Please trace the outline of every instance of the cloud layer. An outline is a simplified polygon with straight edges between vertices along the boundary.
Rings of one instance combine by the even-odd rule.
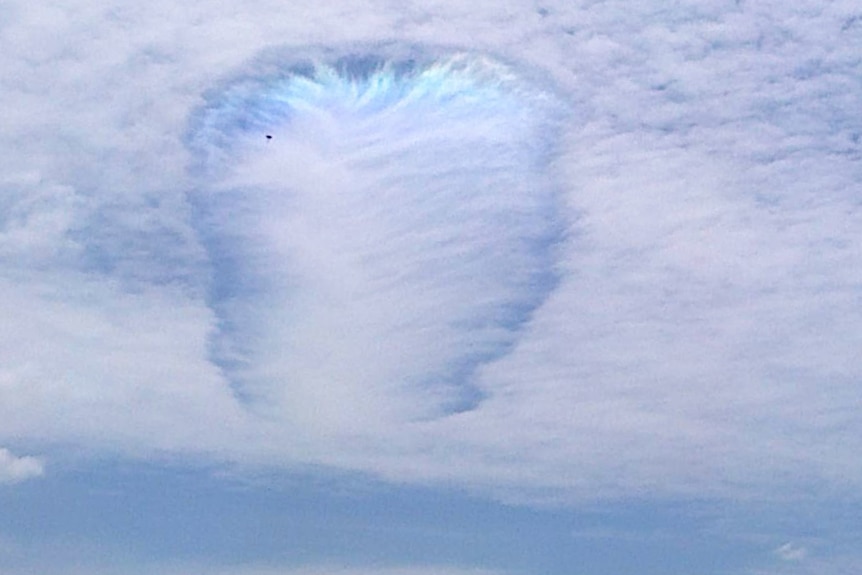
[[[859,408],[862,247],[860,240],[860,20],[855,3],[683,3],[670,12],[652,2],[595,3],[427,3],[350,2],[326,8],[303,2],[244,11],[219,3],[118,8],[107,3],[73,3],[67,8],[21,4],[2,21],[1,130],[0,312],[8,329],[0,333],[0,442],[26,439],[45,448],[71,443],[89,452],[202,454],[216,461],[285,466],[320,464],[405,481],[454,483],[520,501],[573,500],[632,494],[778,498],[857,493],[862,480]],[[266,77],[267,51],[289,39],[293,47],[336,41],[366,55],[370,41],[385,36],[398,45],[451,43],[454,52],[511,63],[518,88],[444,102],[438,85],[420,107],[333,123],[330,108],[304,95],[301,123],[274,126],[272,142],[260,137],[255,123],[205,139],[223,172],[199,172],[200,146],[189,148],[188,129],[205,109],[237,121],[217,95]],[[562,148],[537,150],[534,132],[550,117],[532,99],[549,81],[573,110],[561,127]],[[217,218],[235,251],[220,250],[201,232],[200,217]],[[466,189],[450,201],[424,204],[412,191],[419,180],[438,197]],[[208,215],[188,195],[219,192]],[[411,137],[431,140],[435,158],[422,158]],[[563,226],[552,258],[544,245],[557,224]],[[299,387],[280,387],[287,372],[301,374]],[[376,196],[340,197],[341,189],[375,191]],[[498,155],[481,137],[486,132],[502,143]],[[453,188],[434,177],[452,166]],[[494,160],[491,175],[470,171]],[[558,190],[542,177],[562,174]],[[260,396],[272,409],[248,408]],[[244,211],[229,222],[231,201]],[[230,284],[229,272],[254,285]],[[271,215],[273,228],[253,224]]]

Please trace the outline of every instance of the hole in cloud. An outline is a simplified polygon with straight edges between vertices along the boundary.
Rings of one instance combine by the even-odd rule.
[[[397,54],[385,49],[366,54],[278,55],[266,58],[210,93],[193,118],[188,140],[197,187],[191,195],[196,227],[212,263],[208,299],[220,322],[211,344],[211,356],[230,380],[236,395],[250,407],[338,427],[376,418],[424,419],[472,409],[484,398],[474,379],[480,366],[509,352],[526,322],[555,286],[554,247],[561,230],[550,163],[554,154],[559,106],[551,91],[520,77],[512,67],[481,55],[458,53],[441,54],[414,49]]]

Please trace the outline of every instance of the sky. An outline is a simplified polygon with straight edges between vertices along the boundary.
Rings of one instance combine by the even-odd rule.
[[[855,574],[862,571],[862,328],[862,12],[854,1],[428,1],[150,2],[11,0],[0,7],[0,572],[10,575],[762,575]]]

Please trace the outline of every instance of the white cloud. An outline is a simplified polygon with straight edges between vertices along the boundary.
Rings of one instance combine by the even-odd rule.
[[[798,562],[804,560],[808,553],[805,547],[790,542],[783,544],[775,550],[775,554],[784,561],[793,562]]]
[[[786,559],[781,556],[780,549],[776,551],[776,556],[780,559],[780,563],[768,568],[758,568],[747,571],[752,575],[817,575],[825,573],[840,575],[855,575],[862,567],[862,560],[857,552],[835,552],[822,556],[807,553],[801,558],[794,558]]]
[[[63,7],[21,2],[5,17],[0,42],[0,172],[4,172],[0,245],[0,439],[24,438],[143,455],[156,451],[207,453],[218,460],[281,466],[308,462],[364,471],[401,481],[457,483],[518,500],[556,500],[639,494],[746,495],[791,498],[838,489],[856,493],[862,482],[862,427],[857,416],[862,338],[858,290],[862,282],[862,211],[858,206],[860,136],[859,37],[854,2],[682,3],[669,12],[650,2],[545,3],[545,17],[523,2],[446,3],[259,3],[246,8],[220,1],[127,6],[74,0]],[[313,393],[342,400],[303,417],[245,412],[209,356],[208,342],[218,318],[206,304],[202,247],[189,222],[186,132],[189,115],[201,106],[204,92],[249,69],[249,61],[288,38],[296,46],[391,40],[449,43],[510,58],[528,81],[548,75],[575,108],[557,164],[563,174],[560,215],[571,224],[559,255],[560,285],[525,327],[510,355],[484,367],[479,384],[488,398],[470,413],[434,420],[411,420],[427,397],[388,383],[355,393],[368,412],[358,423],[330,380],[365,369],[361,357],[320,378]],[[321,322],[309,327],[318,353],[345,339]],[[427,338],[404,338],[403,357],[427,361]],[[429,292],[421,302],[435,321],[451,301]],[[286,402],[292,397],[290,384],[277,379]],[[322,269],[339,261],[315,259]]]
[[[42,476],[44,472],[44,466],[42,461],[38,458],[30,456],[17,456],[12,453],[6,448],[0,448],[0,484],[11,484],[18,483],[33,478]]]

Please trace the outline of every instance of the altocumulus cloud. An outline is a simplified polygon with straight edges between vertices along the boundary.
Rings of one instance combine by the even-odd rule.
[[[2,21],[2,212],[0,222],[0,308],[6,329],[0,333],[0,440],[63,444],[142,457],[158,452],[203,454],[211,460],[282,466],[311,463],[372,473],[395,481],[447,482],[518,500],[574,500],[625,494],[785,497],[857,492],[862,482],[860,400],[860,162],[859,17],[854,3],[681,3],[670,12],[656,4],[612,1],[587,5],[547,2],[542,12],[518,2],[407,4],[396,12],[388,2],[302,3],[231,11],[220,3],[120,7],[98,2],[71,2],[75,18],[50,5],[20,4]],[[388,48],[441,43],[458,47],[444,52]],[[557,117],[556,97],[572,109]],[[325,40],[342,48],[312,50]]]

